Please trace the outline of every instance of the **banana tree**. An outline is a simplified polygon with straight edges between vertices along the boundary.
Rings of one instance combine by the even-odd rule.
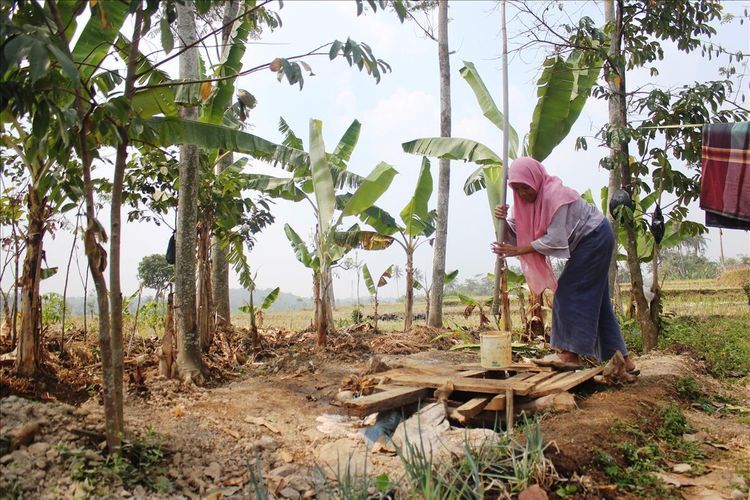
[[[584,55],[579,51],[574,51],[565,59],[558,55],[549,57],[545,60],[540,78],[537,82],[537,103],[531,119],[530,130],[522,152],[542,162],[566,136],[577,119],[600,72],[601,60]],[[486,187],[496,238],[501,236],[501,228],[492,211],[502,198],[500,185],[504,166],[499,155],[486,146],[471,139],[433,137],[414,140],[401,144],[405,152],[419,155],[472,162],[480,166],[464,181],[464,192],[469,195]],[[506,118],[496,105],[473,63],[465,61],[460,73],[472,90],[485,117],[503,133]],[[514,160],[519,154],[518,132],[509,124],[509,157]],[[503,313],[507,318],[508,310],[507,291],[503,290]],[[496,280],[502,280],[502,273],[497,273]]]
[[[399,215],[403,224],[401,225],[387,212],[375,206],[369,208],[360,215],[360,219],[374,228],[381,234],[391,237],[406,252],[406,282],[404,331],[408,331],[411,327],[413,322],[414,280],[414,254],[417,248],[426,242],[431,241],[430,237],[435,231],[436,210],[428,210],[428,203],[433,190],[433,184],[429,160],[424,156],[420,172],[412,198],[402,210]]]
[[[260,345],[258,331],[258,321],[262,321],[263,311],[269,309],[279,296],[280,288],[276,287],[266,295],[259,306],[254,305],[255,280],[253,280],[252,285],[249,290],[249,300],[247,304],[239,307],[240,311],[250,315],[250,333],[253,350],[256,352],[260,349]]]
[[[379,289],[387,284],[389,279],[392,277],[393,269],[392,265],[387,268],[380,276],[377,281],[377,283],[374,281],[367,265],[365,264],[362,270],[366,286],[372,298],[374,307],[374,328],[377,333],[378,327],[378,305],[379,307],[378,293]]]

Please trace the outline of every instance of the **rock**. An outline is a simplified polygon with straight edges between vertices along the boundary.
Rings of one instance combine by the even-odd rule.
[[[292,488],[288,487],[283,489],[279,492],[279,495],[283,498],[294,500],[297,500],[301,498],[301,496],[299,492]]]
[[[294,465],[289,464],[285,464],[272,470],[269,474],[281,477],[286,477],[291,475],[298,471],[299,467]]]
[[[215,481],[219,480],[221,476],[221,469],[220,465],[216,462],[211,462],[208,467],[205,468],[204,473],[207,476],[211,478]]]
[[[423,447],[426,454],[437,450],[440,444],[441,436],[450,429],[450,425],[447,419],[446,409],[444,404],[440,403],[433,403],[424,407],[405,421],[400,423],[396,429],[392,437],[393,443],[397,448],[401,448],[407,444],[417,444]]]
[[[260,449],[271,450],[275,450],[278,446],[275,440],[269,436],[263,436],[255,442],[254,445],[255,448]]]
[[[690,434],[684,434],[683,439],[688,442],[702,443],[708,440],[709,436],[705,432],[701,431],[696,433]]]
[[[747,498],[745,494],[741,491],[737,489],[736,489],[731,492],[731,499],[734,500],[746,500]]]
[[[354,396],[354,392],[349,390],[343,390],[345,391],[340,391],[336,394],[335,399],[336,400],[340,402],[345,402],[351,400]]]
[[[50,448],[50,444],[46,442],[40,442],[29,445],[26,450],[33,455],[38,456],[45,455]]]
[[[548,500],[548,495],[539,485],[535,484],[527,488],[520,493],[517,500]]]
[[[334,479],[337,475],[337,470],[342,476],[348,470],[351,477],[359,476],[372,469],[372,464],[369,462],[368,451],[363,441],[357,441],[350,439],[343,438],[323,445],[317,450],[318,460],[321,464],[324,472],[329,478]]]
[[[684,473],[689,472],[692,468],[693,467],[689,464],[681,463],[683,464],[677,464],[673,466],[673,472],[680,473]]]
[[[292,488],[298,491],[305,492],[309,490],[313,489],[313,485],[307,480],[302,477],[298,476],[290,476],[287,481],[287,485]]]

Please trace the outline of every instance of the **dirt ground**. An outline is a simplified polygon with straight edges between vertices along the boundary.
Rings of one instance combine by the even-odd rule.
[[[348,417],[335,400],[343,377],[360,372],[375,349],[372,344],[361,340],[358,348],[343,355],[335,346],[322,353],[300,348],[250,365],[243,373],[234,373],[234,380],[214,388],[186,387],[158,376],[155,366],[145,370],[146,384],[130,388],[126,397],[125,415],[129,434],[142,435],[148,430],[164,437],[165,469],[172,493],[152,494],[140,486],[108,492],[113,495],[142,497],[243,498],[253,471],[260,467],[269,490],[279,498],[313,497],[319,486],[336,475],[335,469],[342,459],[371,475],[387,472],[392,478],[401,475],[398,457],[366,451],[360,435],[363,421]],[[638,418],[675,399],[673,389],[675,380],[688,374],[710,385],[713,380],[703,375],[701,367],[684,355],[656,354],[636,360],[642,372],[636,383],[620,388],[603,388],[592,383],[576,393],[578,410],[541,417],[543,436],[553,443],[548,450],[560,476],[572,478],[583,486],[579,497],[628,498],[597,469],[592,458],[597,450],[613,445],[613,424]],[[0,434],[27,421],[42,421],[42,429],[31,444],[1,457],[0,497],[53,498],[84,497],[101,493],[94,486],[70,477],[60,445],[80,446],[85,440],[81,433],[103,431],[102,409],[96,396],[77,407],[55,402],[37,403],[13,395],[0,400]],[[670,490],[675,496],[687,498],[739,498],[737,494],[747,494],[748,484],[741,472],[750,477],[750,426],[739,419],[714,416],[687,407],[685,412],[707,456],[702,462],[702,475],[681,475],[666,471],[668,478],[684,486]],[[381,355],[386,362],[406,356],[439,362],[476,361],[477,354],[440,351],[404,343],[403,354]],[[750,387],[736,385],[733,396],[747,405],[750,400]],[[398,353],[399,338],[395,336],[385,343]]]

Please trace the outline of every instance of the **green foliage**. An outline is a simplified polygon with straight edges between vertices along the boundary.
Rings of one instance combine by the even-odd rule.
[[[689,403],[697,400],[703,396],[703,394],[696,380],[691,376],[682,376],[675,383],[675,389],[679,397],[684,401]]]
[[[352,324],[358,324],[362,322],[364,318],[364,316],[362,312],[359,308],[356,308],[352,310],[351,315],[351,320]]]
[[[153,254],[143,257],[138,266],[138,279],[143,286],[159,291],[163,290],[168,284],[174,280],[174,266],[166,261],[164,254]]]
[[[735,372],[744,373],[750,372],[750,338],[747,334],[748,315],[744,314],[736,317],[714,316],[702,318],[696,317],[682,316],[665,321],[664,332],[659,344],[661,348],[668,348],[673,345],[686,346],[705,359],[709,370],[712,374],[722,377],[726,377]]]
[[[160,331],[164,328],[166,313],[166,306],[165,302],[152,300],[145,303],[140,310],[139,317],[146,325],[152,329],[154,335],[158,336]]]
[[[43,294],[42,299],[42,324],[45,326],[50,326],[60,322],[62,318],[63,308],[69,309],[69,305],[66,305],[63,300],[63,296],[61,294],[54,292]]]
[[[697,444],[683,441],[682,436],[691,430],[684,414],[678,405],[671,403],[651,413],[643,415],[633,422],[616,421],[612,428],[613,435],[621,439],[613,445],[612,453],[598,449],[594,454],[594,464],[603,471],[608,478],[621,488],[639,496],[665,496],[667,491],[662,482],[655,477],[654,473],[676,461],[691,462],[706,455]]]
[[[122,447],[115,452],[106,455],[89,450],[60,448],[61,453],[67,458],[71,459],[71,476],[73,480],[85,482],[94,488],[103,487],[110,489],[115,485],[121,485],[127,489],[139,485],[154,493],[165,494],[171,492],[172,486],[166,475],[164,460],[165,456],[162,438],[148,429],[143,439],[123,440]]]

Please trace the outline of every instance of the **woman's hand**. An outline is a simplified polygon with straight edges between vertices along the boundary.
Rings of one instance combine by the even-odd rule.
[[[492,252],[503,258],[513,257],[530,253],[535,251],[531,245],[527,245],[520,247],[504,243],[493,242],[491,246]]]
[[[506,220],[507,216],[508,209],[508,205],[497,205],[494,210],[494,214],[497,219]]]

